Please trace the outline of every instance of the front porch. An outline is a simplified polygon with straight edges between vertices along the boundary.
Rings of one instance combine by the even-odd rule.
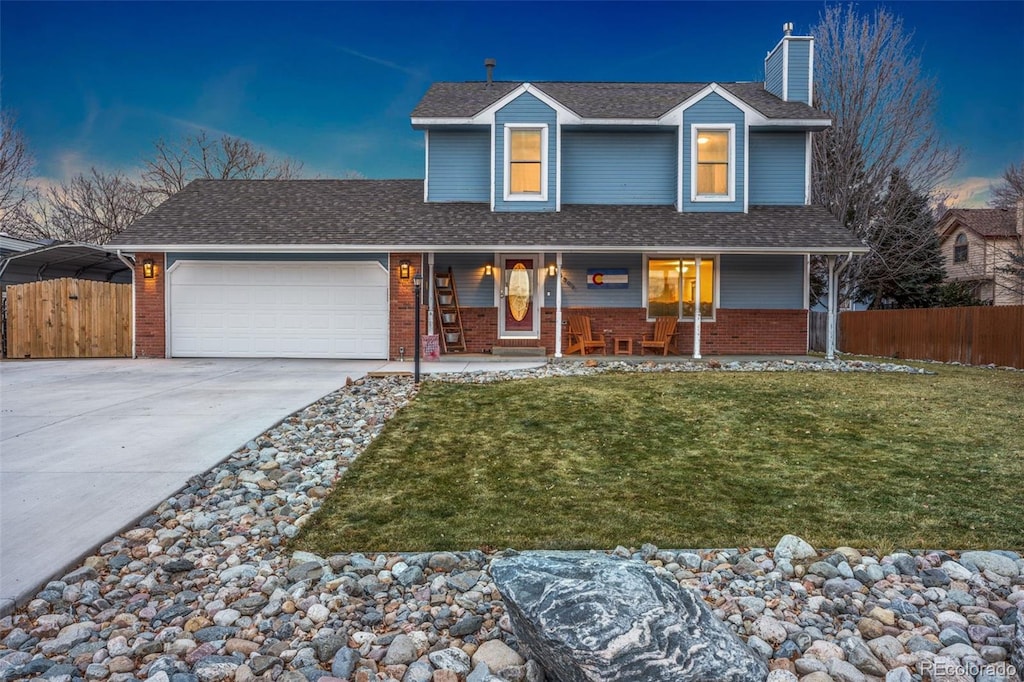
[[[805,254],[728,254],[688,255],[628,253],[462,253],[391,253],[392,290],[391,309],[391,360],[412,359],[415,275],[420,274],[420,333],[437,337],[439,352],[443,356],[566,356],[571,348],[567,322],[571,315],[587,316],[596,335],[604,335],[604,356],[654,358],[650,353],[642,355],[642,340],[652,338],[656,317],[672,313],[678,318],[677,334],[669,351],[677,356],[698,359],[706,355],[803,356],[808,348],[808,315],[807,258]]]

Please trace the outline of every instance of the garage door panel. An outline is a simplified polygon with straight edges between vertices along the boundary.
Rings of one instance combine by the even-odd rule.
[[[170,339],[172,356],[386,358],[388,343],[388,275],[376,262],[235,262],[179,261],[169,273]]]

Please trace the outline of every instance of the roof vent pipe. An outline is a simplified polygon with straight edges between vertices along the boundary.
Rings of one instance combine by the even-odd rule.
[[[493,71],[497,61],[493,58],[485,58],[484,65],[487,71],[487,85],[490,86],[493,81]]]
[[[791,36],[793,29],[793,22],[788,22],[783,25],[784,35],[787,36]]]

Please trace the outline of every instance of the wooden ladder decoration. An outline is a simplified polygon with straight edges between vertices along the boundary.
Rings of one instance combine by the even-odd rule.
[[[440,330],[440,338],[444,353],[466,352],[465,337],[454,277],[451,266],[446,273],[442,272],[435,272],[434,290],[435,302],[435,309]]]

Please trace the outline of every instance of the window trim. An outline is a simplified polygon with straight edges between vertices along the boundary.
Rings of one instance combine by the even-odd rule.
[[[504,152],[503,157],[503,201],[531,201],[544,202],[548,201],[549,147],[549,125],[534,123],[506,123],[502,125],[504,130],[503,141]],[[541,190],[539,194],[529,193],[511,193],[510,177],[511,173],[510,144],[510,136],[509,132],[514,129],[527,130],[539,130],[541,134],[541,143],[540,182]]]
[[[703,202],[735,202],[736,171],[736,124],[699,124],[695,123],[690,125],[691,131],[690,154],[690,201],[694,203]],[[726,195],[710,194],[698,194],[697,185],[698,151],[698,135],[700,131],[725,131],[729,133],[728,150],[728,167],[727,175],[728,191]]]
[[[649,260],[694,260],[699,257],[703,261],[713,261],[712,294],[712,310],[710,315],[701,315],[701,322],[715,322],[720,304],[720,258],[719,254],[671,253],[646,253],[643,258],[642,306],[645,311],[645,318],[647,322],[654,322],[658,318],[649,315]],[[695,316],[682,316],[683,300],[680,296],[678,320],[682,322],[694,322]],[[679,277],[682,279],[682,272]]]
[[[969,260],[969,241],[966,235],[961,231],[954,240],[953,257],[953,263],[956,264],[967,263]]]

